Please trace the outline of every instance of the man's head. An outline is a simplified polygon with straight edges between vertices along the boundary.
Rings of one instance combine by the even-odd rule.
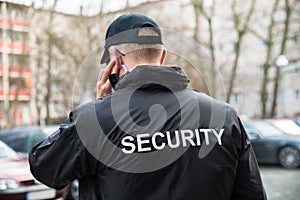
[[[115,56],[121,56],[122,62],[129,66],[134,67],[139,64],[162,64],[164,60],[165,56],[165,51],[163,47],[162,37],[160,29],[158,25],[151,19],[143,15],[139,14],[129,13],[131,14],[126,14],[119,17],[114,21],[111,24],[108,29],[106,34],[105,51],[100,63],[109,63],[110,59],[115,59]],[[118,51],[118,55],[114,54]]]

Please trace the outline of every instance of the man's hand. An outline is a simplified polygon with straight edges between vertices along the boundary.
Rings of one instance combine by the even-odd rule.
[[[105,68],[100,71],[99,77],[97,83],[97,92],[96,97],[97,99],[105,96],[111,93],[112,91],[112,86],[110,83],[108,78],[110,74],[112,74],[117,73],[119,68],[115,60],[112,60]]]

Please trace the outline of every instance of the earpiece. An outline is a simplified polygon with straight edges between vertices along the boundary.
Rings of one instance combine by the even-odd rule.
[[[122,69],[123,68],[125,74],[128,70],[127,68],[126,65],[122,64],[121,64]]]

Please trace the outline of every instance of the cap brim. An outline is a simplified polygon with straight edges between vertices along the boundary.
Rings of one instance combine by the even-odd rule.
[[[109,52],[107,48],[105,48],[105,50],[101,59],[101,60],[100,64],[104,64],[104,63],[108,64],[110,61],[110,56]]]

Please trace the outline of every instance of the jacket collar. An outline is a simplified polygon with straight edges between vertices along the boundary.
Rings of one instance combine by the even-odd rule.
[[[145,65],[141,65],[136,67],[135,69],[130,72],[127,72],[119,81],[116,85],[114,89],[117,90],[130,87],[133,88],[149,87],[154,84],[159,86],[163,86],[172,90],[181,90],[187,88],[189,81],[186,75],[181,68],[177,67],[154,66]]]

